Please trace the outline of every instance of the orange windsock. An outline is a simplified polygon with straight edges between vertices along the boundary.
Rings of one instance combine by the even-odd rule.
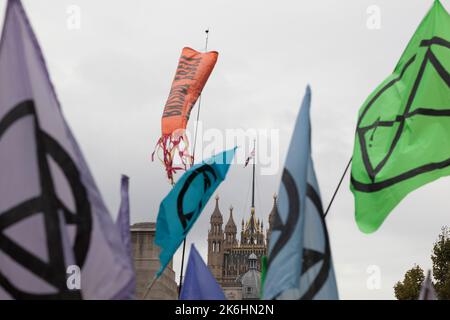
[[[189,145],[185,131],[191,111],[202,91],[214,67],[218,57],[218,52],[214,51],[202,53],[187,47],[183,48],[169,96],[165,105],[161,123],[162,127],[162,135],[157,144],[155,152],[162,150],[162,157],[160,157],[166,169],[169,180],[173,183],[173,174],[177,171],[186,169],[187,164],[192,164],[193,158],[188,151]],[[181,159],[182,167],[174,167],[173,162],[176,151]],[[183,142],[183,147],[180,143]]]

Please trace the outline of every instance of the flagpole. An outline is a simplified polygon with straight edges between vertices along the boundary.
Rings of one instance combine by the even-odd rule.
[[[252,204],[251,206],[254,211],[255,208],[254,200],[255,194],[255,155],[253,155],[252,176]],[[254,139],[253,150],[254,153],[255,151],[256,143],[256,139]]]
[[[352,159],[351,157],[344,171],[343,175],[342,175],[338,184],[336,188],[329,204],[324,214],[324,218],[326,217],[329,211],[332,204],[333,203],[338,191],[340,188],[342,182],[349,168],[352,161]]]
[[[181,266],[179,282],[179,288],[178,295],[180,298],[182,285],[183,276],[184,264],[185,250],[186,244],[186,240],[187,234],[183,242],[182,257]]]
[[[202,95],[199,96],[196,123],[194,136],[194,140],[192,158],[192,165],[194,165],[195,158],[195,154],[197,139],[197,134],[199,123],[200,112],[201,106],[201,99]],[[181,292],[183,276],[185,254],[186,240],[187,234],[183,242],[182,256],[179,283],[179,291],[178,293],[180,297]],[[205,42],[205,52],[207,52],[208,44],[209,28],[205,30],[206,35]]]
[[[197,133],[198,129],[200,112],[201,106],[201,100],[202,96],[200,93],[199,99],[196,119],[196,123],[194,137],[193,151],[192,155],[193,159],[192,160],[192,164],[194,164],[195,154],[197,138]],[[205,52],[207,52],[208,44],[209,28],[205,30],[206,35],[205,42]]]

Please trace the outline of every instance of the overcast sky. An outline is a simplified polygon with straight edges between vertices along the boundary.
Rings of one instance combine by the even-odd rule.
[[[151,162],[150,157],[160,133],[160,119],[181,50],[186,45],[203,51],[205,28],[210,28],[209,49],[220,51],[218,63],[204,91],[201,118],[206,129],[269,129],[280,130],[279,162],[282,166],[297,112],[307,83],[312,87],[312,107],[311,111],[313,156],[324,205],[328,203],[353,150],[353,137],[358,109],[374,88],[391,73],[408,41],[433,1],[426,0],[266,1],[216,1],[120,0],[112,1],[22,0],[41,45],[66,118],[82,149],[111,213],[115,218],[119,203],[119,185],[121,172],[130,176],[132,222],[155,221],[160,201],[170,189],[159,162]],[[415,262],[426,269],[431,267],[430,255],[432,246],[442,226],[449,223],[450,205],[450,178],[443,178],[412,193],[395,209],[376,234],[366,235],[359,231],[354,220],[354,208],[348,175],[327,218],[328,227],[340,297],[344,299],[394,299],[393,286]],[[235,220],[240,232],[240,220],[249,216],[250,196],[248,192],[251,170],[235,164],[230,170],[227,179],[218,189],[224,221],[228,220],[228,207],[233,204]],[[272,205],[272,194],[278,190],[279,175],[257,176],[256,213],[267,224],[267,217]],[[193,241],[206,260],[208,221],[215,202],[211,200],[188,237],[188,246]],[[81,11],[80,30],[67,28],[69,5],[77,5]],[[375,4],[381,12],[380,29],[367,28],[368,8]],[[380,269],[381,287],[374,289],[367,285],[371,270]],[[174,257],[178,281],[180,256],[180,252]],[[2,21],[6,1],[2,0],[1,9]],[[450,0],[443,0],[444,7],[450,9]]]

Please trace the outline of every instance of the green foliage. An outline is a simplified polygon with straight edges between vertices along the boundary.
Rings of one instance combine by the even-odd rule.
[[[411,269],[407,271],[402,282],[398,281],[394,287],[395,295],[398,300],[417,300],[419,296],[421,285],[425,278],[424,272],[420,266],[416,265]]]
[[[450,231],[448,227],[443,227],[439,235],[437,240],[434,244],[431,257],[433,264],[433,277],[435,281],[433,285],[436,291],[437,296],[439,300],[450,300]],[[395,296],[399,300],[413,300],[418,299],[422,282],[424,281],[424,272],[418,265],[407,271],[402,282],[397,282],[394,287]]]
[[[442,300],[450,300],[450,233],[448,227],[443,227],[440,235],[433,248],[433,252],[431,257],[433,264],[433,274],[435,281],[434,286],[439,299]]]

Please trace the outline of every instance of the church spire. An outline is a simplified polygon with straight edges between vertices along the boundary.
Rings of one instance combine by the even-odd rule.
[[[223,247],[224,237],[224,233],[222,228],[223,222],[223,217],[220,211],[219,204],[219,197],[217,194],[215,198],[216,202],[215,208],[211,216],[210,221],[210,229],[208,235],[208,266],[216,279],[220,280],[222,276],[222,269],[224,252]]]
[[[233,245],[234,245],[238,242],[236,240],[237,228],[233,218],[233,208],[234,207],[230,206],[230,212],[228,221],[225,227],[225,248],[227,249],[231,249]]]
[[[225,228],[226,232],[231,232],[236,233],[237,230],[236,225],[233,218],[233,206],[230,206],[230,213],[228,221]]]
[[[216,201],[215,208],[211,216],[211,222],[218,222],[222,223],[223,221],[222,215],[220,211],[219,204],[219,197],[217,194],[215,198]]]
[[[266,237],[267,243],[268,244],[270,240],[271,236],[271,233],[273,228],[276,223],[277,217],[278,217],[277,204],[277,195],[276,192],[273,196],[273,207],[269,215],[269,220],[268,218],[269,226],[266,233],[267,233]]]

